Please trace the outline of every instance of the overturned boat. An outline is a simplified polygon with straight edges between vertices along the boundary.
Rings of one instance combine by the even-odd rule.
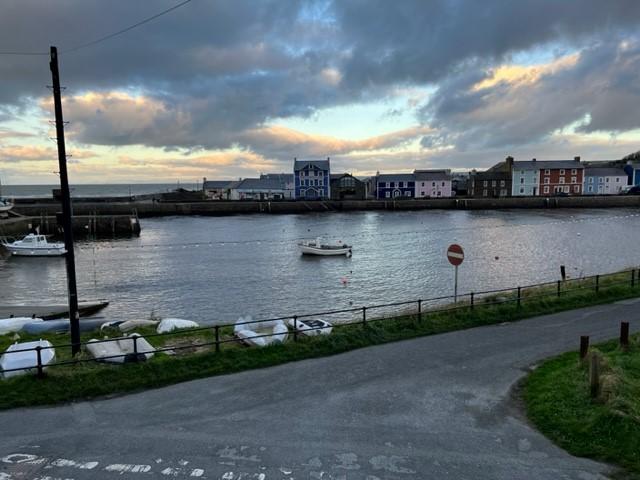
[[[326,321],[317,319],[306,319],[302,320],[298,319],[289,319],[287,323],[293,329],[299,333],[306,336],[327,335],[331,333],[333,328],[332,324]]]
[[[277,343],[284,343],[288,336],[288,329],[285,323],[281,320],[269,320],[256,322],[252,322],[251,316],[245,318],[240,317],[234,328],[234,333],[237,338],[247,345],[252,346],[265,346]]]
[[[43,367],[51,363],[55,360],[55,350],[50,342],[46,340],[39,340],[37,341],[25,342],[12,344],[0,357],[0,368],[2,371],[2,376],[6,378],[29,373],[37,373],[38,361],[38,353],[35,349],[40,346],[40,362]]]

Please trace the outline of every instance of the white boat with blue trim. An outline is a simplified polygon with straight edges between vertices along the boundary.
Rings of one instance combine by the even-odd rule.
[[[298,245],[303,255],[332,256],[346,255],[349,258],[352,254],[352,246],[338,242],[338,244],[326,244],[322,243],[321,239],[317,238],[316,240],[309,240],[300,242]]]
[[[13,256],[28,256],[32,257],[39,256],[60,256],[66,253],[65,245],[62,243],[49,243],[45,235],[29,234],[21,240],[15,241],[11,243],[6,242],[2,244]]]

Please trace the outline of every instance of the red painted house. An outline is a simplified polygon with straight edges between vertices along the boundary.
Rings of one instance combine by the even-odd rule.
[[[576,157],[571,161],[544,161],[538,162],[539,174],[539,191],[541,196],[566,195],[582,195],[584,174],[584,167],[580,162],[580,157]]]

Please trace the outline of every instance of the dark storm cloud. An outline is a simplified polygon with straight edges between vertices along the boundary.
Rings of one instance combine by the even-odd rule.
[[[625,40],[614,39],[582,50],[576,59],[541,72],[538,77],[511,82],[501,81],[485,88],[473,88],[483,76],[484,70],[466,70],[445,79],[432,99],[422,110],[423,119],[438,131],[422,138],[422,145],[428,148],[436,146],[455,145],[459,150],[509,147],[536,143],[550,134],[575,123],[581,132],[623,132],[640,127],[640,119],[637,114],[640,86],[637,74],[640,69],[640,44]]]
[[[461,118],[503,94],[509,95],[504,86],[496,86],[487,97],[467,93],[468,87],[486,77],[489,68],[509,55],[553,42],[575,45],[629,32],[640,21],[640,2],[633,0],[542,0],[532,1],[492,0],[407,0],[392,2],[386,0],[314,1],[194,1],[168,15],[118,37],[78,52],[65,54],[65,50],[117,30],[170,6],[176,1],[137,2],[114,0],[107,2],[96,0],[45,2],[39,0],[5,1],[0,18],[0,50],[47,50],[51,43],[61,48],[61,75],[69,101],[66,105],[73,138],[80,143],[112,145],[140,144],[168,148],[224,148],[235,145],[252,148],[250,131],[273,119],[295,116],[307,116],[324,107],[378,99],[388,94],[394,86],[439,84],[439,101],[426,107],[424,118],[437,122],[442,133],[424,139],[423,145],[438,146],[450,142],[504,143],[503,137],[521,141],[527,125],[516,131],[504,126],[505,116],[496,111],[497,139],[491,139],[489,130],[477,130],[478,140],[459,134],[455,127],[469,128]],[[28,104],[32,99],[49,95],[44,86],[51,81],[46,57],[0,57],[0,106]],[[599,129],[613,125],[620,129],[634,122],[631,115],[616,116],[608,104],[594,102],[591,122],[582,128]],[[582,114],[584,110],[565,101],[563,113],[553,108],[551,121],[540,120],[535,131]],[[627,76],[617,75],[618,91],[635,84],[635,78],[626,67]],[[86,91],[104,92],[92,101],[71,98]],[[576,78],[556,78],[555,88],[563,88]],[[130,93],[128,98],[109,95],[114,90]],[[630,100],[616,97],[616,106]],[[594,61],[583,68],[599,69]],[[626,95],[636,95],[630,87]],[[575,102],[585,100],[571,95]]]

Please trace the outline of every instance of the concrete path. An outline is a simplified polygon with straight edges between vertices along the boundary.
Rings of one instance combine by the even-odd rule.
[[[52,408],[24,409],[0,413],[0,480],[199,478],[232,480],[243,479],[509,479],[601,479],[612,470],[603,464],[570,457],[529,426],[511,397],[511,389],[533,364],[544,358],[578,346],[580,335],[587,334],[595,341],[617,336],[620,320],[629,320],[634,331],[640,328],[640,299],[496,326],[479,328],[358,350],[341,355],[226,376],[194,381],[135,395]]]

